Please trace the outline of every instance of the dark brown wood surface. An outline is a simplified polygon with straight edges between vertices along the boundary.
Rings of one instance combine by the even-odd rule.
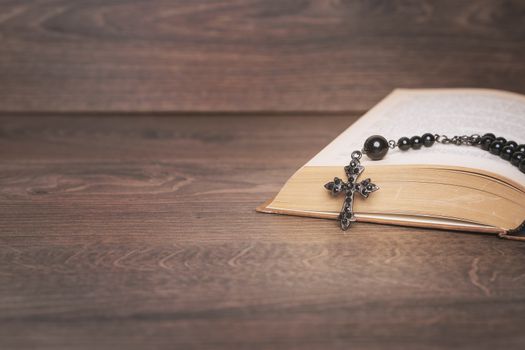
[[[466,86],[499,88],[525,93],[523,78],[525,74],[525,2],[521,0],[430,1],[382,0],[367,1],[283,0],[204,1],[130,0],[108,1],[20,0],[2,0],[0,4],[0,111],[176,111],[365,111],[395,87],[461,87]]]
[[[0,117],[0,349],[155,349],[166,348],[189,349],[326,349],[331,348],[402,349],[471,348],[482,349],[522,349],[525,342],[525,244],[498,239],[493,236],[356,223],[349,235],[342,235],[334,221],[281,216],[256,213],[253,208],[274,194],[294,171],[354,120],[356,116],[241,116],[116,117],[82,116],[73,117]]]
[[[441,1],[224,1],[121,0],[117,1],[0,0],[0,349],[328,349],[434,349],[438,348],[523,349],[525,342],[525,244],[482,235],[357,223],[350,234],[342,235],[334,221],[256,214],[254,208],[275,194],[293,172],[373,104],[395,87],[490,87],[525,93],[525,2],[517,0]]]

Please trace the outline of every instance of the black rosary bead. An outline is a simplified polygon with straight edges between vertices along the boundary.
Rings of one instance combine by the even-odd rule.
[[[495,139],[495,137],[493,137],[493,134],[485,134],[481,139],[480,141],[480,145],[483,150],[489,150],[489,148],[491,144]]]
[[[434,144],[435,140],[435,136],[433,134],[429,133],[426,133],[422,135],[422,137],[423,145],[426,147],[430,147]]]
[[[514,152],[514,148],[506,145],[502,149],[500,155],[501,158],[508,161],[509,160],[510,160]]]
[[[397,144],[400,150],[405,151],[409,149],[410,149],[411,145],[410,139],[407,137],[402,137],[398,140]]]
[[[513,148],[513,149],[517,148],[518,144],[516,142],[512,141],[507,141],[505,145],[506,147],[508,146]]]
[[[511,164],[515,166],[518,166],[520,162],[524,159],[525,159],[525,153],[523,152],[514,152],[511,158]]]
[[[517,146],[515,150],[515,152],[520,152],[525,153],[525,144],[521,144]]]
[[[389,148],[389,144],[387,140],[383,137],[379,135],[374,135],[365,140],[363,151],[370,159],[375,160],[379,160],[383,158],[387,153]]]
[[[502,149],[504,146],[504,142],[496,139],[496,140],[492,142],[489,148],[489,151],[491,154],[498,155],[500,154]]]
[[[422,146],[422,138],[419,136],[414,136],[410,139],[411,147],[414,149],[420,149]]]
[[[518,167],[521,172],[525,173],[525,159],[521,160]]]
[[[507,142],[507,140],[503,137],[498,137],[494,140],[496,141],[500,141],[504,143],[502,144],[506,144]]]

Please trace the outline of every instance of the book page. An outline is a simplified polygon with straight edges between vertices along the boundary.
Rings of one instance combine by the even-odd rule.
[[[484,134],[490,132],[521,144],[525,144],[525,96],[513,93],[486,89],[398,89],[393,92],[345,131],[305,165],[308,166],[344,166],[349,162],[352,151],[362,149],[364,141],[371,135],[382,135],[388,140],[397,140],[404,136],[410,137],[427,133],[446,135],[450,137],[460,135]],[[402,151],[398,149],[390,149],[385,158],[379,161],[373,161],[364,156],[361,161],[364,166],[375,164],[387,165],[429,164],[464,167],[483,170],[501,175],[525,186],[525,174],[510,163],[477,147],[435,143],[432,147],[415,150]]]

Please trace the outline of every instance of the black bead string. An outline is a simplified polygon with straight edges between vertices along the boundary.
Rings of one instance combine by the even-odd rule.
[[[362,152],[368,156],[371,160],[380,160],[386,155],[389,149],[397,147],[402,151],[406,151],[410,149],[418,150],[423,147],[431,147],[437,142],[446,144],[450,143],[458,145],[467,145],[476,146],[493,154],[499,156],[504,160],[508,161],[513,165],[519,168],[521,172],[525,173],[525,144],[519,144],[514,141],[508,141],[502,137],[497,137],[492,133],[487,133],[480,137],[479,135],[465,136],[455,136],[452,138],[436,134],[426,133],[422,136],[402,137],[397,141],[387,141],[383,136],[375,135],[368,138],[365,142]]]

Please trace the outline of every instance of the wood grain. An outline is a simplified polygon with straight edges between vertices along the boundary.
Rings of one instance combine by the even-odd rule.
[[[525,311],[525,245],[488,236],[357,223],[350,234],[342,235],[334,221],[258,214],[253,208],[272,195],[294,171],[349,124],[356,116],[208,117],[204,116],[176,117],[6,117],[0,119],[0,349],[113,349],[118,348],[245,349],[380,349],[493,348],[520,349],[524,345],[523,318]]]
[[[395,87],[485,87],[506,89],[524,93],[523,78],[525,74],[525,4],[522,0],[430,1],[383,0],[371,1],[276,0],[210,1],[122,0],[116,1],[0,0],[0,106],[2,111],[128,111],[132,112],[169,111],[317,111],[322,112],[365,111]]]

